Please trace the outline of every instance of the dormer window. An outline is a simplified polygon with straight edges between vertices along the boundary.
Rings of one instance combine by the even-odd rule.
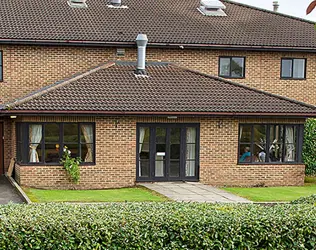
[[[77,8],[86,8],[88,7],[86,3],[86,0],[68,0],[68,4],[70,7]]]
[[[227,16],[225,12],[223,11],[227,8],[226,7],[221,1],[215,0],[201,0],[200,6],[198,9],[203,15],[210,16]]]

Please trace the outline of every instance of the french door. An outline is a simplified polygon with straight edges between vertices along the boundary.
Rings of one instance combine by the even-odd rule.
[[[137,129],[137,181],[178,181],[182,180],[195,181],[199,179],[199,124],[138,124]]]

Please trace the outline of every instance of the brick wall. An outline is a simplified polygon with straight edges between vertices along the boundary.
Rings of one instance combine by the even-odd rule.
[[[316,104],[316,88],[314,84],[314,80],[316,76],[316,55],[305,53],[253,52],[208,50],[172,49],[153,49],[151,48],[147,50],[147,61],[156,61],[173,62],[179,65],[214,75],[218,75],[218,56],[246,56],[246,79],[233,79],[233,81],[246,84],[253,87],[273,93],[306,102],[312,104]],[[4,74],[4,82],[0,82],[0,104],[22,96],[54,82],[70,76],[76,73],[85,71],[90,68],[109,60],[129,60],[136,61],[136,48],[128,48],[124,57],[116,57],[116,48],[96,48],[74,47],[24,46],[15,46],[1,45],[0,48],[3,52]],[[280,65],[282,57],[288,57],[307,58],[307,80],[302,81],[298,80],[280,80]]]
[[[304,165],[237,165],[238,139],[238,126],[239,122],[245,123],[249,122],[264,123],[303,123],[305,120],[255,119],[217,118],[179,118],[175,121],[160,117],[48,117],[21,117],[17,121],[75,122],[79,121],[96,122],[96,166],[81,166],[81,180],[79,185],[71,184],[61,166],[17,166],[17,181],[24,186],[30,186],[40,188],[64,188],[87,189],[96,189],[134,186],[136,179],[136,122],[150,123],[161,122],[168,123],[172,122],[183,123],[200,123],[200,181],[207,184],[219,186],[251,186],[263,183],[268,186],[291,185],[303,185],[305,169]],[[11,143],[15,144],[14,138]],[[117,127],[115,122],[118,121]]]

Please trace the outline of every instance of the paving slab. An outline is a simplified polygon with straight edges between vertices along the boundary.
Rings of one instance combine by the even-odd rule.
[[[14,203],[23,203],[23,201],[16,190],[11,184],[8,179],[4,176],[0,176],[0,204],[7,204],[11,202]]]
[[[214,187],[197,182],[155,182],[151,183],[140,183],[138,184],[161,194],[173,200],[181,202],[196,202],[219,203],[253,203],[246,199]]]

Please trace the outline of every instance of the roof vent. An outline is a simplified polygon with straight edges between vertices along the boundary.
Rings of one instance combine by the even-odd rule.
[[[109,8],[128,8],[128,7],[124,5],[123,6],[121,2],[122,2],[121,0],[110,0],[108,5],[106,6]]]
[[[204,15],[209,16],[227,16],[225,12],[223,10],[227,9],[226,8],[226,7],[221,1],[217,0],[201,0],[200,5],[201,6],[197,9]]]
[[[70,7],[77,8],[86,8],[88,7],[86,3],[86,0],[68,0],[68,4]]]

